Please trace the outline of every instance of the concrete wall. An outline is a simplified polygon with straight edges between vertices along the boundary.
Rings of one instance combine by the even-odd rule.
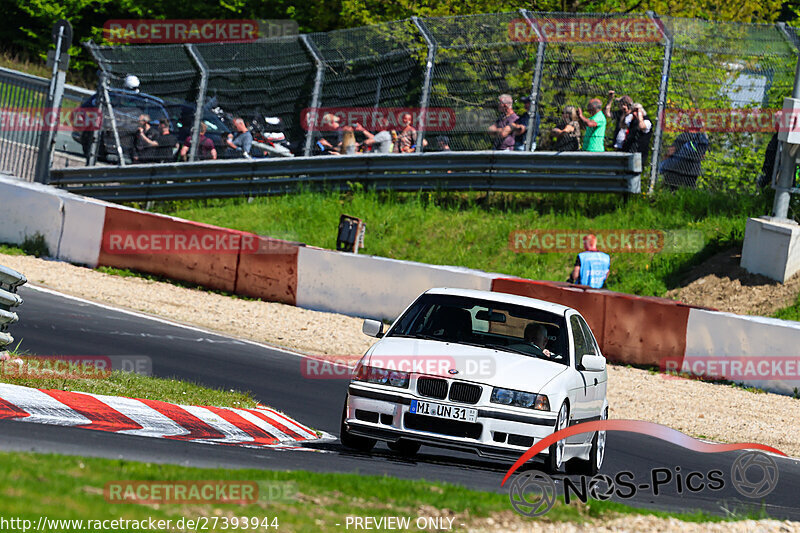
[[[0,215],[2,219],[0,226],[0,242],[22,244],[26,238],[33,238],[37,233],[43,236],[51,256],[75,263],[96,266],[104,224],[105,208],[104,203],[63,192],[53,188],[35,183],[31,183],[7,176],[0,176]]]
[[[310,247],[302,247],[298,255],[298,280],[297,305],[305,308],[342,313],[350,315],[392,321],[423,291],[436,287],[446,287],[490,290],[492,280],[496,275],[466,268],[431,265],[364,255],[350,254]]]
[[[800,323],[764,317],[745,316],[701,309],[691,309],[689,315],[684,362],[688,368],[707,368],[708,362],[717,364],[717,370],[726,368],[717,362],[728,361],[752,362],[755,366],[754,373],[734,371],[725,373],[724,377],[743,384],[785,394],[793,394],[795,388],[800,389]],[[789,365],[778,365],[782,357],[792,361]],[[693,366],[698,361],[701,366]]]
[[[662,366],[665,359],[690,364],[708,358],[761,362],[774,357],[800,360],[800,323],[725,313],[688,306],[662,298],[646,298],[554,282],[531,281],[457,267],[431,265],[326,250],[136,210],[77,196],[49,187],[0,176],[0,242],[20,243],[37,233],[43,235],[53,257],[90,266],[105,265],[139,270],[226,291],[313,309],[392,321],[422,292],[433,287],[451,287],[501,291],[543,299],[574,307],[586,317],[607,357],[617,362]],[[114,254],[102,245],[111,233],[123,231],[177,232],[200,231],[216,234],[248,236],[259,243],[255,248],[196,254]],[[760,388],[790,394],[800,385],[800,378],[773,376],[769,379],[731,379]]]

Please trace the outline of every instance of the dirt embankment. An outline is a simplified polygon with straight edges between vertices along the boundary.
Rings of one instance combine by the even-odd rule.
[[[800,293],[800,273],[796,274],[784,284],[757,274],[751,274],[739,266],[741,259],[741,249],[733,248],[720,253],[692,269],[682,281],[681,287],[668,292],[667,297],[690,304],[708,307],[732,313],[765,316],[770,316],[780,309],[793,305]]]

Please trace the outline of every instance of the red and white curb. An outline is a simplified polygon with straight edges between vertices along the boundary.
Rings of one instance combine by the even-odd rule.
[[[253,409],[179,405],[154,400],[98,395],[88,393],[38,389],[8,384],[0,384],[0,419],[10,419],[26,422],[73,427],[131,435],[232,446],[258,448],[262,447],[300,449],[297,445],[305,441],[327,440],[328,435],[319,436],[316,432],[282,413],[261,405]]]

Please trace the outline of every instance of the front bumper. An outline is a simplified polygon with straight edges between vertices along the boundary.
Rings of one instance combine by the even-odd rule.
[[[348,430],[356,435],[392,442],[402,439],[415,441],[429,445],[476,452],[479,456],[507,459],[516,459],[533,444],[554,432],[557,413],[517,409],[481,403],[470,405],[418,396],[406,389],[399,389],[360,383],[350,383],[346,419]],[[458,422],[411,413],[410,406],[413,399],[435,403],[477,409],[476,423]]]

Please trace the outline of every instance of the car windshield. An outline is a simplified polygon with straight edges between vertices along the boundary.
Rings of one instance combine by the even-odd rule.
[[[524,356],[545,358],[565,365],[569,365],[565,316],[535,308],[461,296],[433,294],[424,294],[401,316],[386,336],[391,337],[409,337],[472,345],[516,353]]]

